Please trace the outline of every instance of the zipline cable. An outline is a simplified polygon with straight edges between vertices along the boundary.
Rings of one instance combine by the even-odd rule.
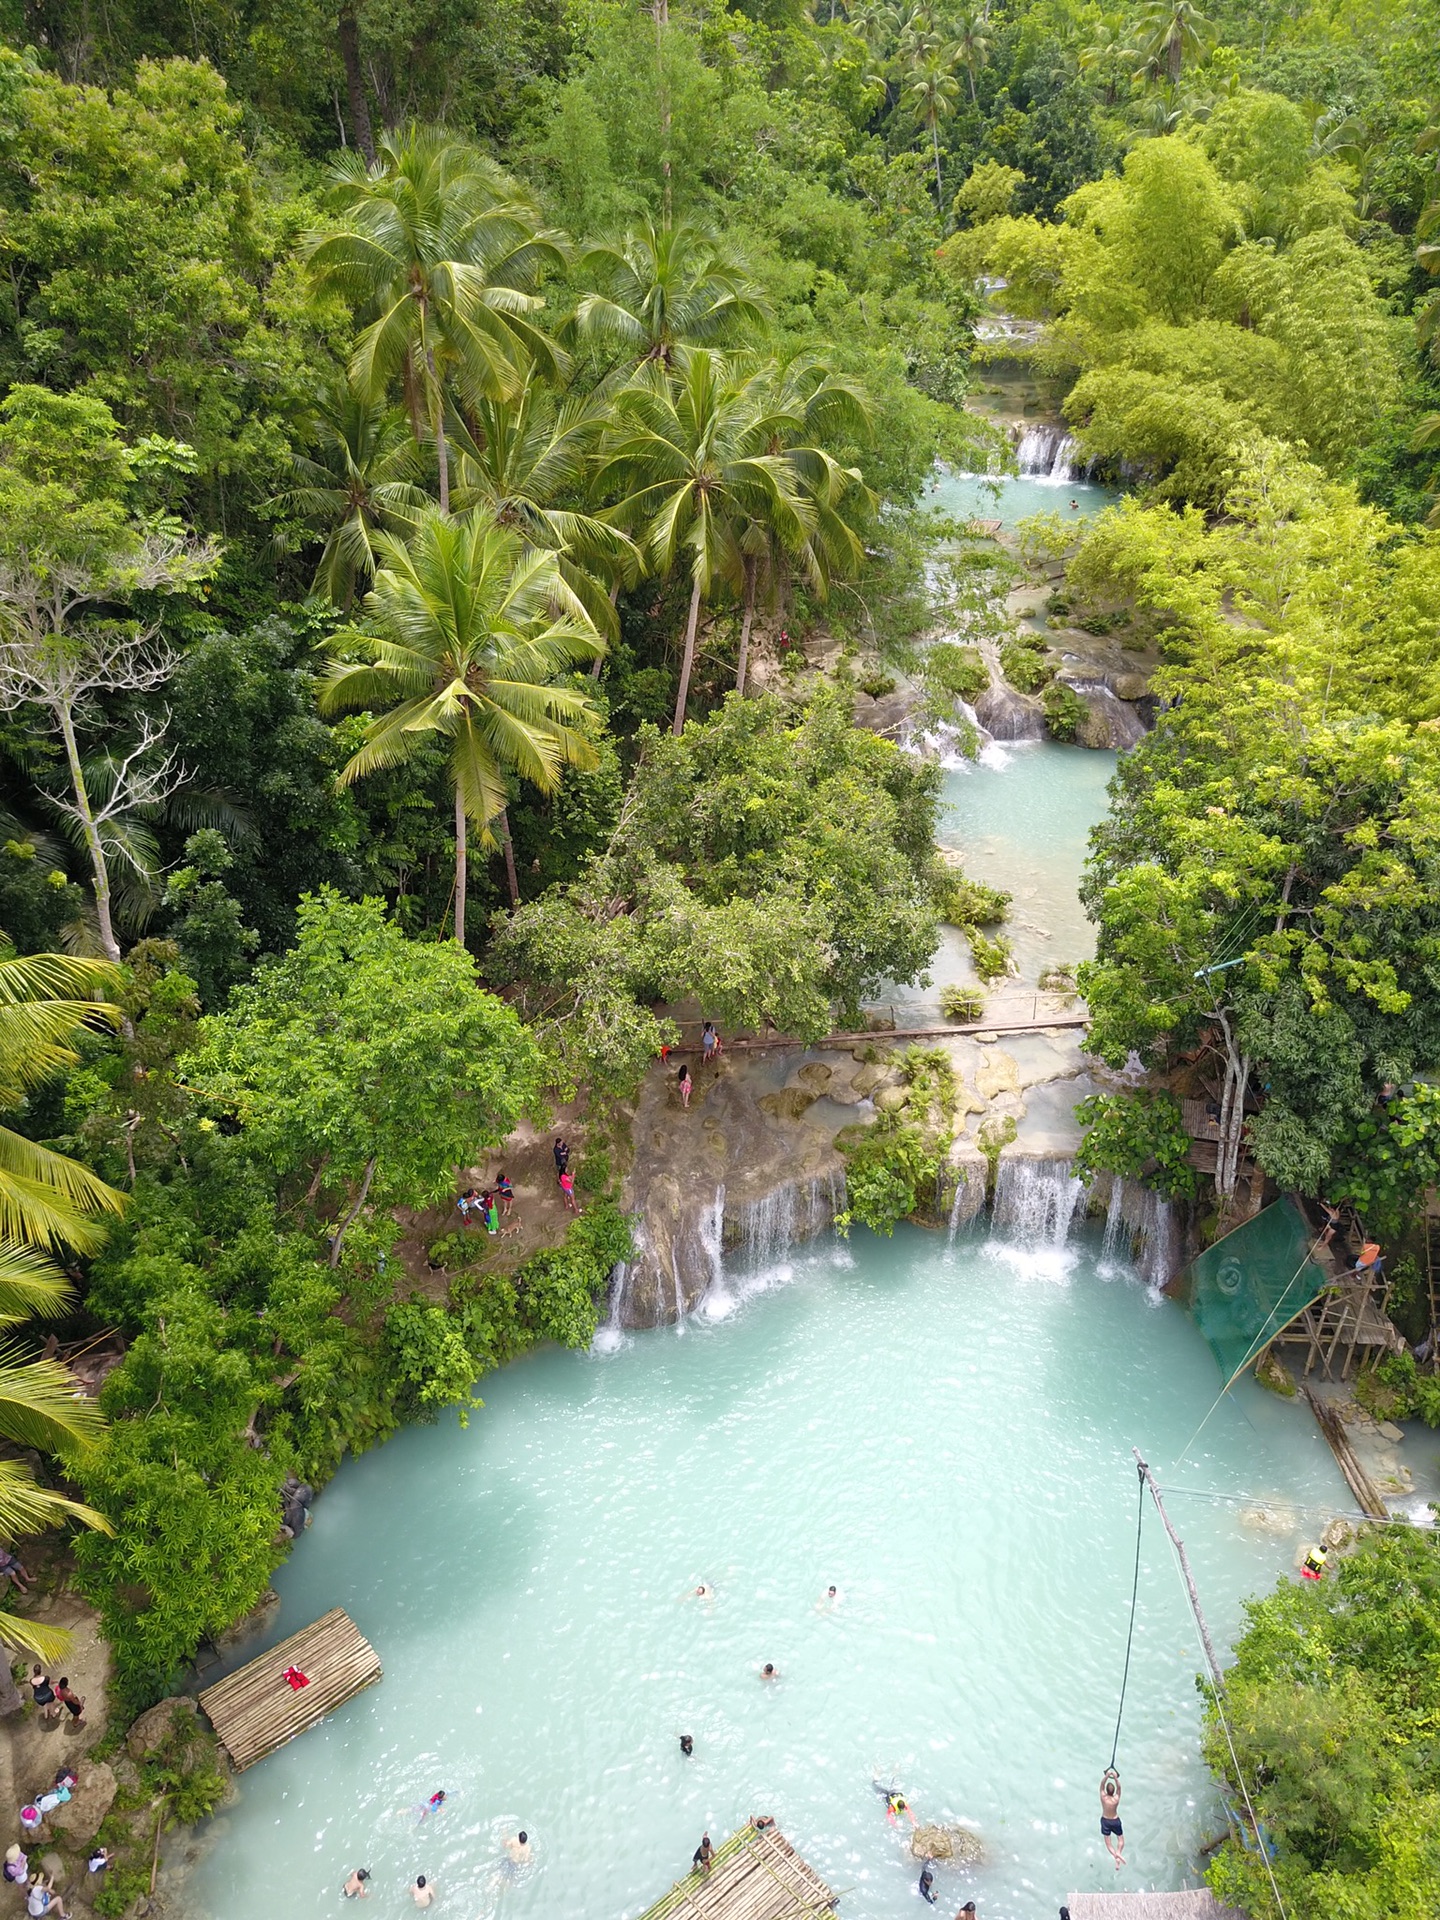
[[[1123,1675],[1119,1698],[1110,1766],[1113,1771],[1115,1765],[1128,1683],[1136,1618],[1144,1508],[1146,1486],[1144,1472],[1137,1470],[1138,1487],[1137,1518],[1134,1570],[1130,1616]]]

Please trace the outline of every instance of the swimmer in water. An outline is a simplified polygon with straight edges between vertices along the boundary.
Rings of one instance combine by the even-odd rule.
[[[933,1905],[938,1903],[937,1896],[934,1890],[934,1867],[932,1861],[926,1860],[923,1866],[918,1885],[918,1890],[922,1898],[928,1903]]]
[[[506,1840],[504,1844],[505,1850],[511,1862],[517,1866],[528,1864],[532,1857],[532,1848],[526,1831],[522,1829],[517,1835]]]
[[[832,1583],[818,1604],[823,1610],[838,1604],[838,1588]]]
[[[365,1884],[370,1877],[369,1870],[364,1868],[357,1868],[351,1873],[342,1890],[344,1898],[368,1898],[368,1890]]]
[[[1071,512],[1078,510],[1078,501],[1072,498],[1069,504]]]
[[[918,1820],[903,1793],[895,1789],[890,1789],[885,1793],[887,1821],[895,1826],[901,1816],[909,1816],[913,1826],[918,1827]]]
[[[780,1677],[778,1671],[773,1662],[766,1662],[762,1668],[760,1676],[763,1681],[777,1681]]]
[[[433,1883],[427,1881],[427,1877],[421,1873],[411,1888],[412,1900],[417,1907],[428,1910],[435,1898],[435,1889]]]
[[[689,1733],[679,1735],[679,1742],[682,1755],[689,1757],[693,1754],[694,1746],[693,1738]]]
[[[445,1802],[447,1796],[445,1790],[438,1790],[424,1803],[408,1809],[417,1815],[419,1821],[423,1822],[427,1815],[438,1811]]]

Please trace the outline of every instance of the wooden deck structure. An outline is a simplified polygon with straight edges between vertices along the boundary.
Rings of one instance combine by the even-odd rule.
[[[717,1847],[708,1873],[695,1870],[644,1913],[641,1920],[807,1920],[834,1914],[837,1898],[776,1828],[761,1831],[747,1825]]]
[[[200,1693],[199,1703],[238,1772],[255,1764],[382,1677],[381,1661],[346,1613],[337,1608]],[[309,1685],[294,1690],[283,1676],[292,1665],[308,1678]]]
[[[1208,1889],[1190,1889],[1169,1892],[1095,1893],[1071,1893],[1068,1904],[1072,1920],[1244,1920],[1244,1916],[1218,1901]]]

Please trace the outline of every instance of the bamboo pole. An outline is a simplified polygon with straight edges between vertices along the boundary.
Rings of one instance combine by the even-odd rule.
[[[1183,1543],[1176,1533],[1165,1509],[1153,1474],[1137,1448],[1133,1448],[1140,1472],[1145,1480],[1164,1527],[1176,1551],[1194,1615],[1217,1692],[1223,1694],[1225,1690],[1223,1676],[1200,1604],[1198,1594]]]

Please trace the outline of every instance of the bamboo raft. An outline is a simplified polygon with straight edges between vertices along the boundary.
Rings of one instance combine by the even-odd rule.
[[[381,1661],[346,1613],[337,1608],[200,1693],[199,1703],[238,1772],[257,1763],[382,1677]],[[283,1675],[292,1665],[308,1677],[309,1685],[293,1690]]]
[[[716,1849],[709,1872],[693,1871],[643,1914],[640,1920],[810,1920],[834,1914],[837,1898],[776,1828],[759,1831],[749,1825],[728,1838]]]
[[[1169,1892],[1161,1891],[1122,1893],[1070,1893],[1068,1905],[1073,1920],[1244,1920],[1244,1916],[1222,1903],[1207,1889],[1190,1889]]]

